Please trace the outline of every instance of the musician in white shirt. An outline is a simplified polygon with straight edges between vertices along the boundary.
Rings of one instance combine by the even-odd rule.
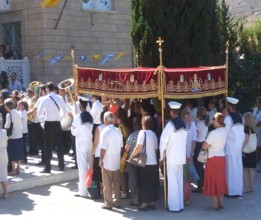
[[[65,117],[67,113],[66,105],[62,97],[54,93],[54,89],[55,87],[53,83],[49,82],[46,85],[46,90],[48,95],[44,97],[41,101],[39,108],[37,111],[38,116],[44,115],[44,119],[45,123],[44,126],[46,146],[45,159],[45,169],[41,172],[46,173],[51,173],[51,163],[50,163],[52,155],[52,151],[54,148],[54,142],[57,146],[57,154],[59,163],[58,164],[60,171],[64,171],[64,153],[62,139],[62,130],[60,122],[61,118]]]

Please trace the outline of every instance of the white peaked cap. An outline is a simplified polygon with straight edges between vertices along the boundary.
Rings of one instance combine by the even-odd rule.
[[[227,97],[227,101],[228,103],[236,105],[239,101],[238,99],[231,97]]]
[[[78,96],[78,100],[87,101],[87,102],[91,100],[83,96]]]
[[[180,108],[182,104],[174,101],[170,101],[168,104],[171,109],[180,109]]]

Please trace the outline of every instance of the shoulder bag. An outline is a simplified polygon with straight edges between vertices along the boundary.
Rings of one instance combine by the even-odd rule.
[[[197,158],[198,162],[202,163],[206,163],[207,161],[208,155],[208,151],[206,150],[201,150],[199,153]]]
[[[145,167],[146,165],[147,158],[146,149],[146,130],[145,132],[144,142],[143,144],[142,151],[130,160],[128,161],[129,163],[134,165],[138,167]]]
[[[243,147],[243,152],[246,153],[251,153],[255,151],[256,151],[257,145],[257,137],[255,133],[251,133],[251,128],[249,128],[249,132],[250,132],[248,141],[244,148]]]
[[[10,120],[11,118],[10,126],[7,130],[7,136],[11,136],[12,134],[13,128],[12,115],[10,111],[9,115],[10,113]]]

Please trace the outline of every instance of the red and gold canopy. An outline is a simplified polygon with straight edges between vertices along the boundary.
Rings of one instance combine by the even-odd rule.
[[[108,97],[127,98],[148,98],[157,97],[162,91],[165,98],[173,98],[177,99],[188,98],[198,98],[208,96],[212,96],[226,93],[226,75],[225,66],[215,66],[213,67],[179,68],[163,69],[163,88],[160,88],[160,74],[157,68],[141,68],[119,69],[97,69],[77,67],[75,73],[76,88],[78,93],[100,95],[104,95]]]

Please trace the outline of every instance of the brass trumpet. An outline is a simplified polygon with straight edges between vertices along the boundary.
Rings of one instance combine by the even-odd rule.
[[[43,85],[43,83],[39,81],[34,81],[29,84],[28,89],[31,89],[29,90],[33,91],[34,95],[31,100],[31,102],[29,106],[29,110],[28,111],[32,110],[33,109],[35,104],[39,97],[39,87]],[[35,120],[36,114],[35,112],[34,114],[28,115],[28,120],[29,122],[33,122]]]
[[[65,92],[68,96],[68,100],[66,104],[67,110],[69,112],[75,112],[75,100],[73,96],[71,87],[74,85],[74,80],[72,79],[67,79],[58,84],[58,88],[64,90]],[[61,124],[63,132],[64,131],[69,130],[73,121],[73,119],[67,115],[67,116],[61,119]],[[66,98],[64,97],[63,97],[64,99]]]

